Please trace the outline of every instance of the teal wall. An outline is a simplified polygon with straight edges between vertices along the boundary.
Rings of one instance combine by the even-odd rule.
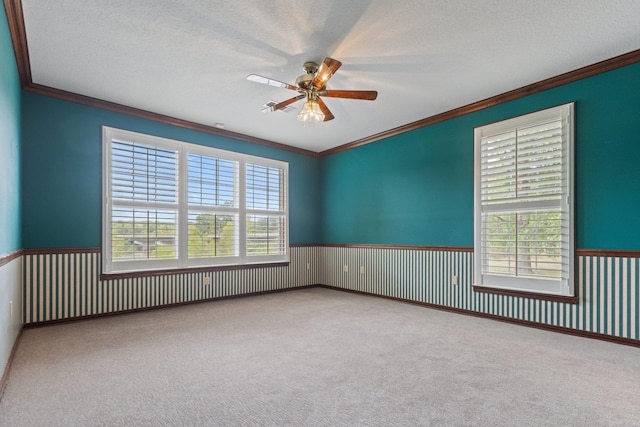
[[[21,88],[13,49],[4,8],[0,8],[0,167],[0,257],[21,248],[20,231],[20,137]]]
[[[20,128],[21,106],[21,86],[4,8],[0,6],[0,259],[13,252],[21,249],[20,164],[20,151],[21,139]],[[22,259],[18,258],[0,266],[0,376],[5,379],[7,365],[22,327]],[[8,310],[11,303],[14,310]]]
[[[569,102],[576,101],[576,177],[577,247],[588,249],[640,249],[640,63],[632,65],[430,126],[326,157],[321,159],[323,182],[323,242],[444,246],[473,246],[473,129],[478,126]]]
[[[321,220],[318,202],[321,187],[319,164],[317,158],[195,131],[36,94],[23,92],[22,144],[22,191],[23,195],[22,238],[23,248],[76,248],[101,246],[101,158],[102,154],[101,129],[103,125],[289,162],[290,186],[290,243],[318,242],[321,237]]]
[[[185,129],[139,118],[26,92],[22,95],[22,248],[96,247],[101,245],[101,126],[105,125],[225,149],[287,161],[290,165],[290,227],[292,243],[347,243],[443,246],[473,246],[473,131],[474,127],[572,101],[576,102],[576,153],[577,247],[588,249],[640,249],[640,169],[637,165],[640,153],[640,63],[622,68],[480,111],[320,159]],[[16,116],[20,98],[15,82],[9,85],[10,114],[2,117],[2,133],[10,136],[2,141],[0,162],[9,164],[1,169],[3,185],[19,172],[17,162],[6,159],[16,158],[20,131],[9,125]],[[0,247],[5,252],[19,247],[19,191],[15,184],[1,194],[9,199],[9,214],[0,218],[3,232]]]

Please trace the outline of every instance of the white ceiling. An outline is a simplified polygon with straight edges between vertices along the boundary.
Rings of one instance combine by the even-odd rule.
[[[640,0],[369,0],[365,1],[243,0],[22,0],[32,77],[34,83],[211,126],[221,122],[226,130],[320,152],[640,48]],[[246,81],[246,75],[254,73],[293,84],[305,61],[321,62],[327,55],[344,63],[327,85],[328,89],[378,90],[377,101],[324,98],[336,119],[308,127],[297,121],[295,112],[260,113],[263,104],[270,100],[282,101],[296,94],[291,91]],[[302,101],[292,105],[300,109]]]

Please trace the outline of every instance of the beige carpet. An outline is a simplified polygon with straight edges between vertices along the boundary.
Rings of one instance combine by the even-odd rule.
[[[254,297],[242,298],[25,330],[15,358],[6,391],[0,403],[0,425],[5,426],[387,426],[445,425],[504,426],[640,426],[640,349],[554,333],[328,289],[315,288]]]

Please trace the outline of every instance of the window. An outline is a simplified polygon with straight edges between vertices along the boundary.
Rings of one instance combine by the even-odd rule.
[[[107,127],[103,127],[103,269],[104,273],[116,273],[163,269],[284,262],[289,261],[288,244],[288,163],[225,151]]]
[[[573,103],[480,127],[475,129],[475,205],[474,282],[475,286],[567,296],[574,296],[573,275],[574,267],[573,200]]]

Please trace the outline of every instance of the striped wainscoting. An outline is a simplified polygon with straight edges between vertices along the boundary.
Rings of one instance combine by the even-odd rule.
[[[503,317],[511,319],[635,340],[640,339],[640,259],[635,257],[579,256],[579,303],[575,304],[472,291],[472,263],[473,253],[454,250],[416,249],[389,249],[370,247],[338,247],[326,246],[321,248],[320,259],[323,266],[319,282],[329,286],[345,289]],[[451,278],[458,275],[458,284],[454,285]]]
[[[23,315],[24,323],[28,324],[104,314],[246,294],[319,284],[318,262],[320,247],[309,246],[291,248],[290,265],[284,266],[176,274],[100,281],[101,253],[77,250],[28,253],[24,254],[23,271],[24,300]],[[211,285],[205,285],[206,276],[211,276]]]
[[[22,256],[23,310],[24,323],[29,324],[133,310],[319,284],[337,288],[412,301],[532,323],[625,339],[640,340],[640,257],[622,256],[578,256],[578,304],[472,291],[472,252],[453,249],[359,247],[334,245],[299,245],[291,248],[291,263],[287,266],[179,274],[100,281],[100,252],[54,250],[50,253],[26,253]],[[204,285],[206,275],[211,277],[211,285]],[[457,286],[451,281],[454,275],[459,277]]]

